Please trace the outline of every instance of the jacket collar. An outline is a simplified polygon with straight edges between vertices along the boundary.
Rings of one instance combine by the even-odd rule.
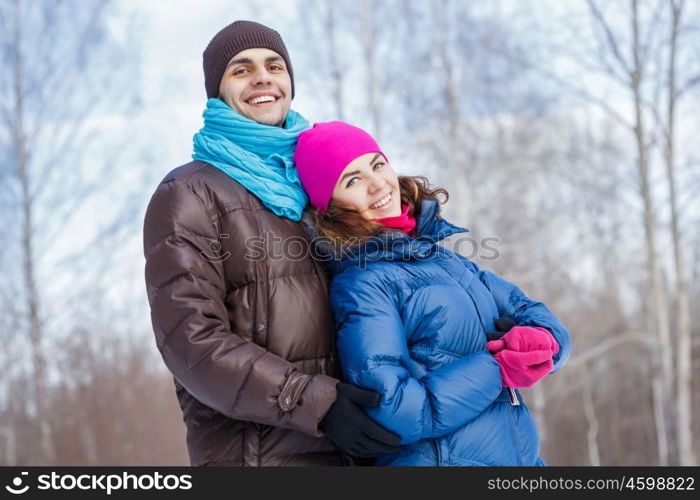
[[[321,237],[308,216],[303,217],[304,228],[311,241],[312,252],[317,259],[325,262],[331,274],[338,274],[350,266],[357,265],[364,266],[367,262],[378,261],[407,261],[427,258],[440,249],[438,242],[456,233],[468,232],[468,229],[453,225],[440,216],[439,203],[434,199],[422,200],[420,211],[417,217],[416,237],[411,237],[397,230],[381,234],[364,242],[366,243],[341,248],[337,245],[333,245],[328,239]]]

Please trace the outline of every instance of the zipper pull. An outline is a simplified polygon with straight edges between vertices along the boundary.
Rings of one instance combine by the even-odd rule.
[[[516,392],[514,388],[509,388],[511,403],[512,406],[520,406],[520,403]]]

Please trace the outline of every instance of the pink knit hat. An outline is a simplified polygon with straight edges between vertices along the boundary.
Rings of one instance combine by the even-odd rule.
[[[323,212],[327,211],[336,183],[346,166],[355,159],[367,153],[379,153],[386,158],[376,142],[371,136],[361,129],[341,121],[333,121],[314,124],[312,128],[303,132],[299,135],[296,149],[294,155],[294,159],[300,180],[310,199],[311,204]]]

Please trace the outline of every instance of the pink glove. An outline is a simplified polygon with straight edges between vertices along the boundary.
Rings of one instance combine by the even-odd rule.
[[[498,340],[494,340],[487,343],[487,348],[494,356],[499,365],[504,387],[525,388],[533,386],[553,369],[553,356],[559,351],[559,345],[553,336],[547,329],[539,327],[515,326]]]
[[[527,352],[520,352],[504,349],[493,355],[497,362],[498,362],[502,378],[502,385],[506,387],[519,388],[526,388],[534,385],[549,374],[553,368],[553,363],[551,351],[547,350],[539,350]]]
[[[551,352],[550,357],[553,357],[559,350],[559,345],[553,336],[547,329],[540,327],[515,326],[498,340],[492,340],[487,343],[487,349],[493,354],[497,353],[505,349],[517,352],[528,352],[544,350]]]

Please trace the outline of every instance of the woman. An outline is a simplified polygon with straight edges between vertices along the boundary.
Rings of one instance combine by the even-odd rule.
[[[424,178],[397,177],[377,143],[366,132],[343,122],[320,123],[300,134],[294,158],[300,178],[313,206],[306,221],[325,242],[313,241],[320,256],[327,261],[332,275],[331,306],[335,316],[338,339],[337,344],[344,376],[352,383],[381,394],[379,407],[365,409],[372,418],[401,437],[401,451],[378,456],[376,465],[545,465],[539,454],[539,440],[534,420],[516,390],[511,398],[510,388],[529,387],[560,368],[570,356],[569,332],[543,304],[528,299],[516,286],[477,266],[473,262],[438,245],[442,238],[465,231],[440,218],[438,196],[447,196],[445,189],[430,190]],[[487,343],[486,332],[493,331],[498,317],[508,318],[517,324],[501,338]]]

